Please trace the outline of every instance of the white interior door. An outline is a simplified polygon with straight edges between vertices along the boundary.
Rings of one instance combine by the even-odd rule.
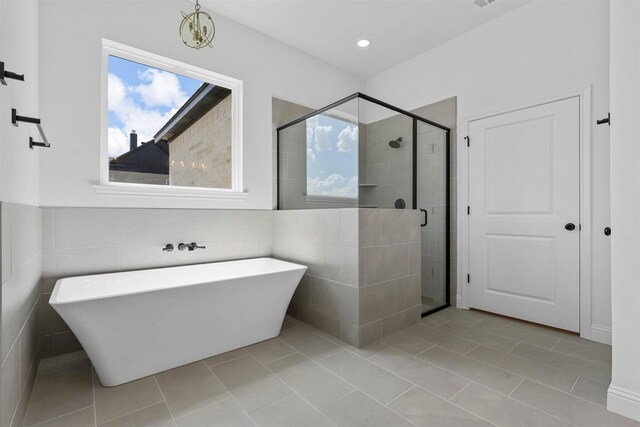
[[[579,98],[577,97],[469,122],[469,171],[470,307],[480,309],[572,331],[579,331],[579,184]]]

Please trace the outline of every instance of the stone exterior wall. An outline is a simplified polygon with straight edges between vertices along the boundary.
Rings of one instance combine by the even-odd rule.
[[[228,96],[169,144],[170,154],[170,181],[172,186],[181,186],[219,188],[230,189],[232,184],[232,114],[231,109],[232,97]]]

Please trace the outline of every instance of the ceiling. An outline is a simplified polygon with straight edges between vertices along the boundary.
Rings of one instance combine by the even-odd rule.
[[[533,0],[497,0],[481,9],[471,0],[200,0],[201,4],[212,11],[224,16],[348,71],[365,78],[376,74],[456,37],[472,29],[528,3]],[[371,40],[371,45],[365,49],[356,47],[356,41],[364,38]]]

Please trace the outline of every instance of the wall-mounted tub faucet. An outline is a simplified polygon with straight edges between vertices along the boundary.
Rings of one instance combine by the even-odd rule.
[[[193,242],[188,244],[181,243],[177,246],[180,251],[184,251],[186,249],[189,251],[193,251],[196,249],[206,249],[206,246],[200,246],[196,244],[198,243]]]

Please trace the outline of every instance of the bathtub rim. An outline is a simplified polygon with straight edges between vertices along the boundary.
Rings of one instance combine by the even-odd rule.
[[[65,277],[57,280],[48,302],[53,307],[71,304],[137,295],[156,292],[167,291],[175,289],[180,289],[207,284],[231,280],[246,279],[262,276],[270,276],[295,271],[302,270],[306,271],[308,266],[275,258],[261,256],[263,257],[247,258],[200,263],[188,264],[164,267],[153,267],[149,268],[114,272]],[[222,280],[208,280],[196,281],[168,287],[160,287],[95,296],[62,301],[58,301],[58,295],[65,280],[80,279],[87,277],[94,277],[118,275],[124,275],[135,272],[142,272],[152,270],[159,270],[180,269],[199,266],[257,260],[261,259],[275,261],[283,265],[290,266],[288,268],[272,271],[260,272],[249,274],[244,274]]]

